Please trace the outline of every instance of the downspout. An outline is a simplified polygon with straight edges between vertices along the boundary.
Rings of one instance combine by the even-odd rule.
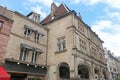
[[[46,66],[48,66],[47,59],[48,61],[48,39],[49,35],[48,37],[49,31],[48,27],[47,29],[47,43],[46,54]]]
[[[49,69],[47,61],[48,59],[48,38],[49,30],[46,25],[47,31],[47,41],[46,54],[46,59],[45,64],[47,67],[47,75],[46,76],[47,80],[49,79],[49,75],[48,71]]]

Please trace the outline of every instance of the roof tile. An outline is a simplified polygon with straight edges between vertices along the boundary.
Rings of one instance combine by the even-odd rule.
[[[42,24],[49,22],[52,18],[52,16],[53,14],[55,19],[56,18],[64,14],[69,12],[70,10],[65,4],[61,4],[56,10],[54,13],[50,13],[41,23]]]

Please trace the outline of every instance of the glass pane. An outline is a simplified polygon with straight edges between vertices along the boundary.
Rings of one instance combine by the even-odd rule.
[[[1,28],[3,23],[1,22],[0,22],[0,26]]]

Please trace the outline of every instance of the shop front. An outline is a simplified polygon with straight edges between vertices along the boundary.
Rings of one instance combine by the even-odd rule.
[[[10,76],[5,69],[1,66],[0,67],[0,80],[10,80]]]
[[[30,63],[21,62],[16,60],[9,60],[11,59],[5,61],[5,65],[4,66],[7,71],[10,75],[10,77],[11,75],[10,80],[45,80],[45,79],[47,72],[47,67],[42,65],[41,65]]]

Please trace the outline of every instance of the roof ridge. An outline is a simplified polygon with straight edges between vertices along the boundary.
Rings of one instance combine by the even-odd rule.
[[[69,12],[72,11],[63,3],[59,5],[58,8],[63,5],[65,9]]]
[[[43,23],[47,22],[53,18],[55,18],[63,14],[67,13],[71,11],[64,3],[60,4],[56,9],[55,11],[53,8],[54,12],[55,13],[50,13],[47,17],[42,20],[41,23]],[[55,6],[55,3],[51,3],[54,4]]]
[[[63,3],[62,3],[66,10],[69,12],[72,11]]]

